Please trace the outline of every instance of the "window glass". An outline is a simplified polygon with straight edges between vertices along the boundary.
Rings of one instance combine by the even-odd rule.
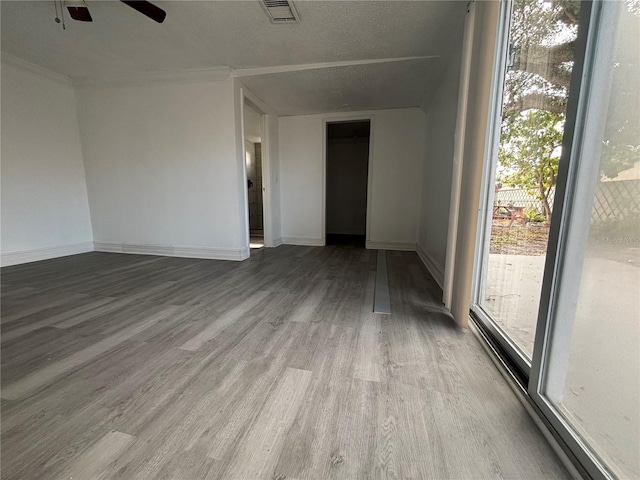
[[[562,143],[568,92],[572,69],[580,3],[571,1],[555,2],[536,0],[516,0],[513,5],[509,35],[508,65],[504,88],[499,148],[492,183],[490,231],[486,241],[479,302],[483,310],[530,359],[532,354],[555,189]]]
[[[614,472],[619,478],[640,478],[640,41],[640,2],[604,2],[604,19],[599,36],[601,40],[596,50],[595,66],[586,121],[584,144],[580,153],[574,205],[570,213],[566,257],[563,266],[554,322],[549,360],[544,367],[546,371],[544,393],[560,413]]]

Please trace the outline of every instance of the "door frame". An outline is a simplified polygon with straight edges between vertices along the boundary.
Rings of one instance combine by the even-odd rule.
[[[370,232],[372,200],[374,155],[373,156],[374,134],[374,114],[348,114],[340,116],[332,115],[323,118],[322,167],[322,200],[321,231],[322,244],[326,247],[326,208],[327,194],[326,190],[327,164],[328,123],[349,123],[361,121],[369,121],[370,126],[369,133],[369,144],[368,161],[367,184],[366,228],[365,245],[370,242]]]
[[[262,177],[263,225],[264,247],[274,247],[272,222],[271,197],[271,182],[270,136],[268,114],[262,106],[262,102],[249,91],[245,88],[241,88],[242,107],[242,131],[244,186],[245,192],[245,217],[247,241],[247,246],[250,256],[250,236],[249,213],[248,190],[246,183],[247,172],[246,167],[246,137],[244,123],[244,109],[246,104],[260,114],[261,118],[261,159]]]

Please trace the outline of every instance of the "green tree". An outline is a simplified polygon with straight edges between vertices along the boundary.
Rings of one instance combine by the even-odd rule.
[[[515,124],[522,120],[519,113],[530,111],[545,111],[561,115],[565,113],[573,64],[581,1],[577,0],[514,0],[510,33],[510,62],[505,84],[503,122]],[[637,59],[638,45],[630,38],[630,44],[621,49],[620,55],[613,60],[612,68],[615,96],[609,110],[617,114],[607,116],[610,120],[603,144],[601,169],[604,176],[614,178],[622,171],[631,167],[640,160],[640,141],[637,134],[640,129],[640,116],[637,112],[640,104],[635,87],[640,69]],[[626,8],[632,15],[629,19],[640,16],[640,0],[627,0],[619,8]],[[518,128],[511,128],[506,130],[516,132]]]
[[[580,5],[578,0],[558,0],[551,2],[540,0],[515,0],[513,6],[509,41],[510,47],[509,68],[505,85],[505,116],[533,108],[559,113],[565,113],[573,63]]]
[[[546,220],[551,220],[550,192],[556,184],[565,113],[572,70],[580,2],[575,0],[556,0],[552,2],[540,0],[514,0],[512,12],[509,42],[509,66],[505,81],[501,138],[498,160],[498,180],[504,184],[523,189],[540,200]]]
[[[535,196],[542,204],[546,220],[550,222],[551,210],[549,198],[551,190],[556,184],[558,171],[559,153],[562,141],[562,134],[564,123],[564,114],[536,109],[528,109],[521,112],[510,115],[503,120],[501,134],[501,143],[498,156],[500,168],[498,179],[503,183],[511,186],[525,189],[528,193]]]

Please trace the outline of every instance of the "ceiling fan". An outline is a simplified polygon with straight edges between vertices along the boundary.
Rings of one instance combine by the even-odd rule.
[[[141,1],[120,0],[120,1],[158,23],[162,23],[165,19],[167,13],[162,9],[148,1]],[[67,9],[70,16],[73,20],[85,22],[91,22],[93,21],[87,5],[83,0],[64,0],[63,4]],[[56,15],[56,22],[60,23],[60,20]]]

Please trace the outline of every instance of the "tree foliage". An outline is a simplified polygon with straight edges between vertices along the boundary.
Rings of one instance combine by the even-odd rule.
[[[515,0],[513,4],[509,43],[509,66],[505,82],[501,139],[499,155],[499,180],[504,183],[526,189],[541,201],[548,220],[550,215],[549,192],[555,185],[557,178],[558,159],[562,140],[562,133],[572,71],[580,7],[580,0]],[[613,65],[613,94],[603,147],[601,168],[603,175],[612,178],[640,161],[640,145],[637,136],[639,122],[638,107],[637,82],[629,82],[628,78],[638,78],[638,62],[618,62]],[[632,14],[639,15],[633,10],[640,2],[636,0],[627,0],[627,7]]]
[[[563,0],[551,3],[540,0],[515,0],[513,7],[510,34],[509,68],[505,82],[503,117],[499,155],[499,179],[502,183],[525,189],[528,193],[536,196],[543,206],[545,218],[549,221],[551,213],[549,198],[551,190],[556,185],[563,126],[574,54],[579,8],[579,1]]]
[[[559,159],[559,151],[562,140],[562,130],[564,119],[562,114],[542,110],[532,109],[507,117],[503,123],[501,135],[501,147],[499,151],[499,163],[503,172],[499,172],[501,182],[525,189],[528,193],[536,196],[542,202],[545,218],[549,220],[551,214],[550,201],[550,192],[557,179]]]
[[[565,113],[574,55],[580,1],[571,0],[561,0],[550,3],[539,0],[516,0],[513,5],[510,35],[510,61],[505,86],[505,101],[504,116],[533,108],[559,113]]]

